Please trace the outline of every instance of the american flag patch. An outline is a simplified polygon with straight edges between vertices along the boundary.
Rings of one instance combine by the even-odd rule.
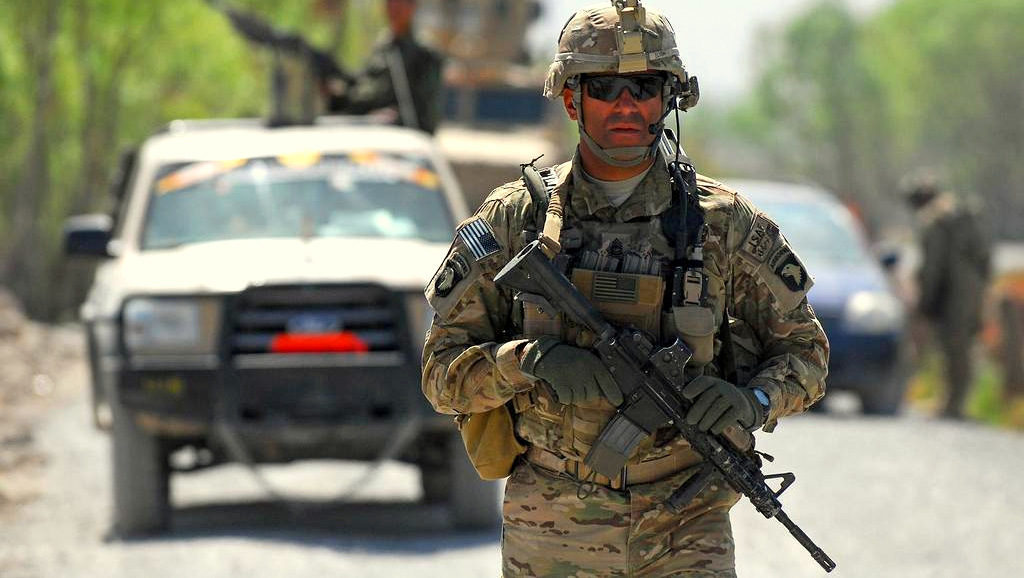
[[[627,277],[611,274],[596,274],[594,277],[592,295],[596,301],[609,302],[632,303],[636,302],[637,298],[637,282],[635,278]]]
[[[471,251],[475,260],[480,261],[491,255],[499,252],[501,248],[494,235],[493,230],[488,222],[481,217],[477,217],[463,225],[458,231],[458,235]]]

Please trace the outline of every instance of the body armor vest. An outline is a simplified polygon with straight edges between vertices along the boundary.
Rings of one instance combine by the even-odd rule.
[[[689,245],[683,253],[676,252],[665,232],[678,224],[671,214],[623,223],[582,221],[568,215],[554,242],[562,250],[554,259],[556,265],[612,324],[642,329],[661,343],[671,343],[679,335],[695,354],[686,372],[693,378],[714,358],[716,315],[708,303],[708,283],[703,261],[703,217],[700,210],[691,208],[687,225],[695,233],[688,236]],[[581,405],[566,406],[558,403],[545,385],[540,383],[537,388],[517,396],[513,402],[518,416],[517,431],[532,441],[574,459],[582,459],[615,409],[604,399]],[[547,335],[586,349],[594,343],[594,335],[566,322],[542,296],[519,293],[515,298],[515,311],[521,313],[523,338],[535,338]],[[680,448],[658,446],[670,440],[652,436],[637,451],[637,456],[660,457]],[[552,194],[552,169],[543,169],[540,173],[548,193]],[[556,210],[562,218],[561,207],[547,207],[546,216]],[[538,225],[548,235],[551,230],[548,222]],[[536,232],[523,231],[527,239],[537,236]],[[673,259],[676,254],[684,255],[685,259]]]

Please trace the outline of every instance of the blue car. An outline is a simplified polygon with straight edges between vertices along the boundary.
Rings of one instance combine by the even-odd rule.
[[[906,318],[903,304],[894,292],[880,262],[873,256],[861,227],[850,211],[825,190],[811,186],[777,182],[732,180],[727,183],[749,199],[777,223],[815,280],[808,298],[829,339],[831,350],[827,391],[848,390],[859,395],[863,412],[867,414],[892,415],[900,411],[909,375],[905,344]]]

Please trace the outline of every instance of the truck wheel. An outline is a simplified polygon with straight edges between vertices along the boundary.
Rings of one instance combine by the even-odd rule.
[[[453,522],[457,529],[484,529],[498,526],[501,521],[501,493],[503,485],[498,481],[486,481],[481,479],[472,465],[464,449],[460,436],[457,432],[449,441],[449,470],[450,474],[449,499]]]
[[[110,407],[101,378],[101,371],[99,367],[99,354],[96,339],[91,329],[86,330],[88,353],[88,364],[90,372],[90,384],[92,417],[94,426],[100,430],[109,431],[111,427]]]
[[[860,396],[861,400],[862,412],[866,415],[893,416],[900,413],[906,386],[906,381],[895,377],[894,378],[877,383],[872,390],[862,392]]]
[[[427,504],[442,504],[448,502],[451,483],[451,469],[449,465],[449,457],[452,453],[449,448],[450,443],[458,443],[458,448],[462,447],[460,438],[453,438],[448,434],[430,434],[423,437],[419,464],[421,472],[421,483],[423,502]]]
[[[908,348],[902,347],[897,361],[890,374],[874,383],[871,389],[862,391],[860,395],[862,411],[865,415],[892,416],[900,413],[911,374]]]
[[[123,537],[158,533],[167,528],[170,518],[169,471],[168,456],[158,438],[138,428],[130,414],[115,403],[113,408],[112,447],[113,481],[113,519],[115,532]]]

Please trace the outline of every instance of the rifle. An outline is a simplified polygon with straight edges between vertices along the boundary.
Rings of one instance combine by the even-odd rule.
[[[623,393],[624,401],[602,432],[583,462],[594,471],[610,478],[617,476],[640,442],[663,426],[673,426],[705,460],[701,469],[672,493],[666,504],[677,513],[710,483],[722,479],[740,494],[745,495],[759,512],[767,518],[776,518],[828,573],[837,566],[783,511],[779,497],[795,480],[795,474],[789,473],[765,476],[760,469],[760,455],[771,461],[771,457],[754,450],[751,435],[744,431],[733,431],[720,438],[687,424],[685,415],[692,404],[681,393],[685,385],[683,370],[692,353],[678,337],[673,344],[655,351],[655,345],[649,337],[635,329],[616,330],[550,261],[543,251],[539,241],[532,241],[493,278],[499,286],[542,296],[570,321],[587,328],[598,337],[592,347],[613,377]],[[780,489],[775,491],[765,482],[770,479],[781,479]]]
[[[236,31],[250,41],[256,44],[269,47],[278,52],[297,56],[307,61],[314,75],[323,82],[334,79],[338,79],[348,84],[353,83],[353,77],[338,65],[335,59],[328,53],[311,45],[304,37],[297,33],[275,29],[267,22],[254,14],[237,10],[226,6],[218,0],[208,0],[209,4],[227,17]]]

